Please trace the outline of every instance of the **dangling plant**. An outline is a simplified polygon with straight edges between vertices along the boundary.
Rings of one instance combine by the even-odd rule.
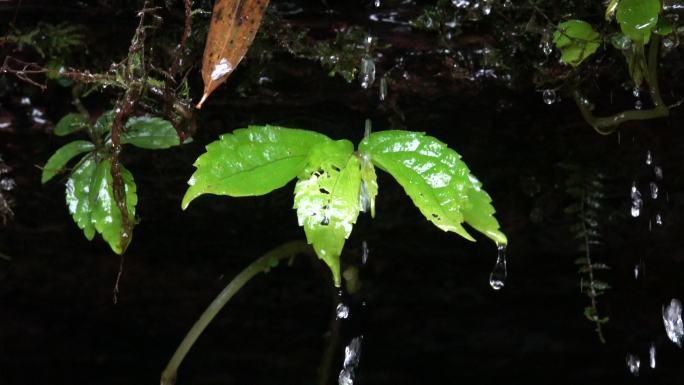
[[[194,164],[197,169],[188,182],[190,186],[182,202],[184,210],[194,198],[204,194],[226,195],[234,197],[263,195],[283,186],[294,178],[298,179],[294,193],[294,207],[297,211],[298,220],[317,255],[329,266],[336,286],[341,284],[339,260],[345,241],[349,236],[360,212],[368,210],[373,214],[378,189],[374,167],[378,167],[394,177],[426,218],[442,230],[456,233],[469,240],[475,241],[462,225],[463,221],[501,246],[507,243],[506,237],[499,229],[489,195],[481,187],[481,183],[475,178],[457,153],[435,138],[419,132],[393,130],[374,133],[365,137],[356,150],[349,140],[333,140],[322,134],[310,131],[272,126],[251,126],[225,135],[207,146],[206,151]]]

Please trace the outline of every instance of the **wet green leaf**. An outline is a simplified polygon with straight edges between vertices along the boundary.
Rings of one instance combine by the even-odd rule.
[[[146,149],[164,149],[175,146],[180,145],[180,140],[176,131],[172,124],[168,121],[157,117],[149,116],[131,117],[126,124],[126,132],[121,133],[121,144],[132,144],[138,147]],[[187,139],[185,143],[190,142]]]
[[[68,162],[79,154],[92,151],[95,149],[95,145],[89,141],[81,140],[77,140],[69,143],[58,149],[48,160],[43,168],[42,172],[41,183],[46,183],[57,174],[62,171]]]
[[[649,42],[650,36],[658,21],[658,17],[661,7],[660,0],[621,0],[617,6],[616,17],[619,24],[624,35],[630,38],[634,43],[645,44]]]
[[[73,170],[66,183],[66,202],[70,213],[74,221],[84,232],[85,236],[88,240],[92,240],[95,233],[95,228],[91,220],[92,202],[90,198],[90,192],[92,179],[98,162],[94,154],[87,154]]]
[[[312,244],[317,254],[331,269],[336,287],[340,285],[341,281],[339,260],[345,241],[350,234],[359,214],[359,197],[361,178],[359,159],[351,153],[354,148],[347,148],[348,152],[330,153],[328,158],[319,163],[308,177],[300,178],[295,188],[294,207],[297,211],[299,225],[304,227],[308,242]],[[342,151],[346,148],[341,146],[337,148]]]
[[[61,118],[55,127],[53,131],[55,135],[60,136],[65,136],[78,131],[86,128],[88,123],[86,117],[79,113],[69,113]]]
[[[114,111],[110,110],[103,113],[96,121],[94,127],[95,135],[102,136],[110,132],[113,124],[114,116]]]
[[[97,231],[110,246],[115,253],[122,254],[130,243],[132,236],[123,226],[121,212],[114,198],[113,187],[113,179],[111,173],[111,161],[106,159],[99,162],[93,174],[90,186],[89,198],[90,202],[90,213],[92,224]],[[135,213],[137,202],[136,185],[130,172],[120,165],[119,167],[124,184],[128,222],[132,224],[135,220]]]
[[[560,61],[575,67],[595,52],[598,48],[600,44],[600,37],[590,24],[581,20],[569,20],[559,24],[553,35],[553,41],[557,49],[561,50],[561,56]]]
[[[493,216],[494,210],[490,203],[490,198],[481,188],[480,182],[475,178],[457,153],[438,140],[423,133],[395,130],[372,133],[368,138],[363,140],[359,148],[361,152],[369,154],[373,164],[392,175],[396,179],[426,218],[443,230],[454,232],[470,240],[474,240],[461,225],[464,221],[496,242],[502,244],[507,244],[506,236],[500,232],[498,223]]]
[[[309,131],[271,126],[252,126],[245,129],[239,129],[230,134],[222,135],[220,139],[208,145],[205,153],[198,158],[195,163],[196,170],[188,182],[190,186],[183,199],[182,206],[184,210],[192,200],[203,194],[212,194],[234,196],[253,196],[266,194],[285,185],[305,169],[311,150],[314,145],[331,141],[324,135]]]

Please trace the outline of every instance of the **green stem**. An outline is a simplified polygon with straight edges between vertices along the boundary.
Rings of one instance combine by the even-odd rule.
[[[650,44],[646,75],[645,79],[648,85],[648,90],[654,106],[652,109],[640,110],[635,109],[623,111],[613,115],[604,117],[598,117],[594,116],[590,109],[582,102],[582,98],[578,90],[574,90],[574,99],[584,119],[601,135],[609,135],[623,122],[635,120],[647,120],[669,116],[669,109],[664,103],[660,94],[657,73],[657,62],[658,50],[660,43],[660,37],[654,33]]]
[[[284,244],[268,252],[259,258],[242,271],[225,287],[208,307],[196,322],[187,334],[177,349],[162,373],[161,380],[161,385],[172,385],[175,383],[178,368],[193,345],[208,325],[232,297],[249,281],[255,276],[262,272],[266,272],[271,268],[276,266],[280,260],[293,258],[298,254],[315,255],[309,245],[302,241],[293,241]]]

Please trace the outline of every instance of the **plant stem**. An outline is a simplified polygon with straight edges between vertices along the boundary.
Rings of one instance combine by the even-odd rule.
[[[635,120],[646,120],[669,116],[669,109],[664,103],[660,94],[657,73],[657,62],[658,50],[660,43],[660,37],[655,33],[651,40],[645,79],[648,86],[648,90],[654,106],[652,109],[642,110],[638,110],[634,109],[623,111],[613,115],[604,117],[596,117],[582,101],[582,97],[577,89],[573,92],[575,101],[584,119],[601,135],[609,135],[623,122]]]
[[[171,385],[175,384],[178,368],[193,345],[208,325],[232,297],[249,281],[255,276],[262,272],[266,272],[277,265],[280,260],[292,258],[300,254],[311,255],[315,255],[313,251],[309,245],[302,241],[293,241],[284,244],[268,252],[253,262],[246,268],[239,273],[219,294],[203,313],[190,330],[180,344],[161,375],[161,385]]]

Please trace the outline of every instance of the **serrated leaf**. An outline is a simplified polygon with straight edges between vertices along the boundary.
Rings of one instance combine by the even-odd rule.
[[[111,160],[105,159],[98,163],[92,177],[89,196],[91,207],[90,215],[93,226],[116,254],[123,254],[131,240],[132,236],[123,226],[121,212],[115,200],[113,190],[113,179],[111,173]],[[137,196],[136,185],[130,172],[121,165],[119,166],[124,185],[128,222],[132,224],[135,220],[135,213],[137,202]]]
[[[203,194],[227,195],[237,197],[263,195],[283,186],[300,174],[306,167],[310,152],[315,145],[331,141],[327,136],[309,131],[271,126],[252,126],[247,128],[235,130],[232,134],[221,135],[220,139],[208,145],[205,153],[198,158],[194,164],[197,169],[188,182],[190,186],[183,199],[182,206],[184,210],[193,199]]]
[[[164,149],[175,146],[180,145],[180,140],[176,130],[170,122],[161,118],[148,115],[130,118],[126,124],[127,131],[121,133],[121,144],[131,144],[144,149]],[[185,143],[190,142],[187,139]]]
[[[490,203],[490,198],[481,188],[479,181],[473,176],[458,154],[440,141],[423,133],[395,130],[372,133],[368,138],[364,139],[359,147],[361,153],[369,154],[373,164],[392,175],[400,184],[424,216],[442,230],[454,232],[469,240],[474,240],[460,224],[465,221],[475,228],[495,241],[504,245],[507,241],[505,235],[499,231],[499,224],[493,216],[494,210]]]
[[[66,190],[65,194],[67,206],[72,217],[77,226],[84,231],[84,236],[91,241],[95,233],[95,228],[91,219],[92,203],[90,197],[91,182],[98,162],[94,154],[87,154],[73,170],[66,182]]]
[[[360,210],[359,203],[359,195],[361,179],[359,159],[349,152],[342,162],[332,159],[339,158],[341,154],[331,154],[330,158],[319,164],[314,172],[307,178],[301,178],[296,185],[295,192],[294,207],[297,211],[299,225],[304,227],[308,243],[312,244],[318,256],[328,265],[332,272],[335,285],[339,286],[341,282],[339,258],[341,254],[345,241],[349,236],[356,221]]]
[[[616,18],[624,35],[628,37],[635,43],[643,45],[649,42],[650,36],[658,21],[658,17],[661,7],[660,0],[621,0],[617,7]]]
[[[600,36],[589,23],[581,20],[569,20],[559,24],[556,30],[553,34],[553,42],[558,50],[562,51],[560,61],[575,67],[596,51],[600,45]]]
[[[363,153],[361,160],[361,176],[362,180],[360,196],[360,206],[362,211],[365,212],[367,208],[370,209],[371,217],[375,218],[375,201],[378,194],[378,188],[377,177],[374,166],[370,160],[369,155]]]
[[[61,118],[55,127],[53,133],[58,136],[65,136],[78,131],[86,128],[88,123],[86,117],[79,113],[69,113]]]
[[[41,183],[45,183],[54,177],[57,173],[61,172],[69,161],[78,155],[83,153],[92,151],[95,149],[95,145],[89,141],[81,140],[74,141],[67,144],[58,149],[48,160],[43,168],[42,172]]]

